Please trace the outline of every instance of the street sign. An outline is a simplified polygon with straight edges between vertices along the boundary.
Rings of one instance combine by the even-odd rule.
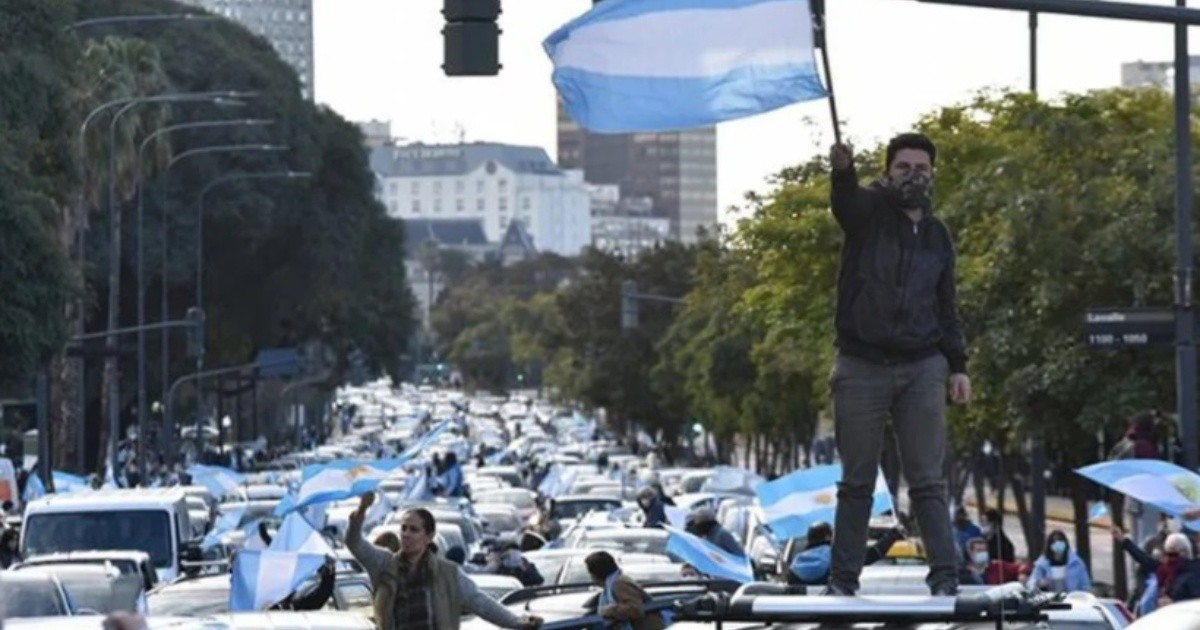
[[[1176,319],[1174,310],[1170,308],[1110,308],[1106,309],[1090,309],[1085,313],[1084,323],[1086,344],[1090,347],[1103,348],[1137,347],[1171,345],[1175,343],[1175,333]]]

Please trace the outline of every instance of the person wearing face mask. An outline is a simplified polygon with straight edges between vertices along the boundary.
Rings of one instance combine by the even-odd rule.
[[[978,585],[998,585],[1019,580],[1021,575],[1028,574],[1029,570],[1025,564],[991,559],[987,547],[986,541],[982,538],[973,538],[965,544],[963,568],[960,572],[960,583]]]
[[[1091,590],[1091,580],[1085,563],[1070,547],[1065,534],[1060,530],[1054,530],[1048,535],[1045,553],[1036,560],[1027,582],[1027,588],[1051,592],[1066,592],[1087,591]]]
[[[935,596],[957,593],[958,551],[948,515],[944,469],[946,453],[946,400],[966,404],[971,396],[965,340],[956,313],[955,252],[948,228],[933,215],[932,198],[936,146],[924,135],[910,133],[897,136],[887,144],[884,178],[867,187],[860,186],[851,148],[840,143],[831,149],[831,209],[844,235],[838,283],[835,322],[837,352],[829,381],[832,392],[836,446],[842,462],[842,477],[839,483],[829,594],[852,595],[858,588],[868,534],[870,512],[883,446],[885,423],[890,416],[912,505],[929,559],[928,587]]]
[[[637,497],[638,505],[642,509],[644,516],[644,527],[651,528],[661,528],[667,521],[664,502],[658,494],[653,488],[648,487],[640,490]]]
[[[1157,558],[1147,553],[1129,538],[1121,527],[1115,525],[1111,528],[1114,539],[1153,580],[1148,582],[1147,597],[1143,597],[1139,607],[1146,614],[1154,609],[1174,602],[1200,598],[1200,561],[1196,560],[1192,544],[1184,533],[1170,533],[1163,544],[1161,557]]]

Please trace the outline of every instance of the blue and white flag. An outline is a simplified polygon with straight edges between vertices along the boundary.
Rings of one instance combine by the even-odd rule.
[[[47,494],[45,487],[35,470],[28,476],[24,493],[21,498],[26,503],[42,497]]]
[[[1109,516],[1109,512],[1106,503],[1102,502],[1097,502],[1090,508],[1088,521],[1093,523],[1101,518]]]
[[[1166,461],[1146,459],[1126,459],[1103,462],[1077,469],[1076,473],[1143,503],[1150,504],[1171,516],[1178,517],[1185,511],[1200,506],[1200,475]],[[1189,528],[1200,528],[1200,520],[1188,522]]]
[[[293,512],[284,518],[269,547],[270,550],[334,556],[334,551],[321,534],[299,512]]]
[[[303,473],[303,479],[291,510],[301,509],[316,504],[340,500],[364,494],[375,490],[379,483],[404,462],[399,459],[388,460],[366,461],[338,460],[325,464],[305,466]]]
[[[840,463],[798,470],[778,479],[758,485],[756,491],[765,519],[780,540],[805,536],[809,526],[820,521],[834,523],[837,501],[837,484],[841,477],[842,471]],[[874,491],[871,515],[878,515],[895,509],[885,478],[880,470]]]
[[[219,499],[235,491],[246,482],[244,476],[231,469],[225,467],[204,465],[194,465],[187,469],[187,473],[191,476],[194,484],[203,486],[215,497]]]
[[[263,610],[281,601],[298,588],[324,564],[325,556],[318,554],[306,554],[269,550],[242,550],[235,557],[232,571],[229,601],[229,612],[242,612]]]
[[[87,491],[91,489],[86,478],[61,471],[52,471],[52,476],[55,493],[62,494],[80,491]]]
[[[669,532],[666,552],[677,557],[683,562],[692,566],[700,573],[717,578],[725,579],[740,583],[754,582],[754,574],[748,557],[734,555],[705,540],[679,529],[668,526],[664,528]]]
[[[809,0],[606,0],[551,34],[542,45],[555,66],[552,79],[571,117],[587,130],[603,133],[674,130],[705,126],[758,114],[795,103],[825,97],[826,91],[819,79],[813,53],[813,27]]]
[[[419,439],[411,445],[400,455],[398,459],[403,462],[414,458],[433,444],[453,423],[449,420],[445,420],[434,427]]]
[[[214,523],[212,530],[202,539],[200,546],[203,551],[207,551],[215,547],[221,543],[222,536],[235,530],[240,522],[245,512],[246,508],[242,507],[224,512],[218,517]],[[257,530],[253,534],[257,537]]]

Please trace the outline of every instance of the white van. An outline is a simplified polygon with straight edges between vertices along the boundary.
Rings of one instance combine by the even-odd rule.
[[[21,552],[24,557],[76,551],[101,550],[133,550],[147,552],[161,581],[167,584],[180,575],[180,561],[189,542],[194,543],[185,492],[181,488],[104,490],[77,494],[49,495],[31,502],[26,507],[21,534]]]

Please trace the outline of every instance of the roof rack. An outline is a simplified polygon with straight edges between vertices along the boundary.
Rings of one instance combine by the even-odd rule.
[[[1048,619],[1045,611],[1071,607],[1061,603],[1061,595],[1032,595],[1015,583],[973,595],[916,597],[908,596],[809,596],[762,594],[747,594],[745,586],[733,594],[711,593],[686,601],[677,602],[675,609],[677,619],[683,621],[720,622],[759,622],[824,623],[830,622],[915,623],[942,623],[992,621],[1038,622]]]
[[[572,583],[568,584],[556,584],[522,588],[511,592],[501,598],[500,602],[505,605],[520,604],[537,598],[541,596],[583,591],[599,588],[594,584],[590,583]],[[735,582],[724,580],[678,580],[662,582],[648,582],[641,585],[647,588],[666,588],[687,586],[703,588],[710,592],[716,591],[732,593],[741,585]]]

